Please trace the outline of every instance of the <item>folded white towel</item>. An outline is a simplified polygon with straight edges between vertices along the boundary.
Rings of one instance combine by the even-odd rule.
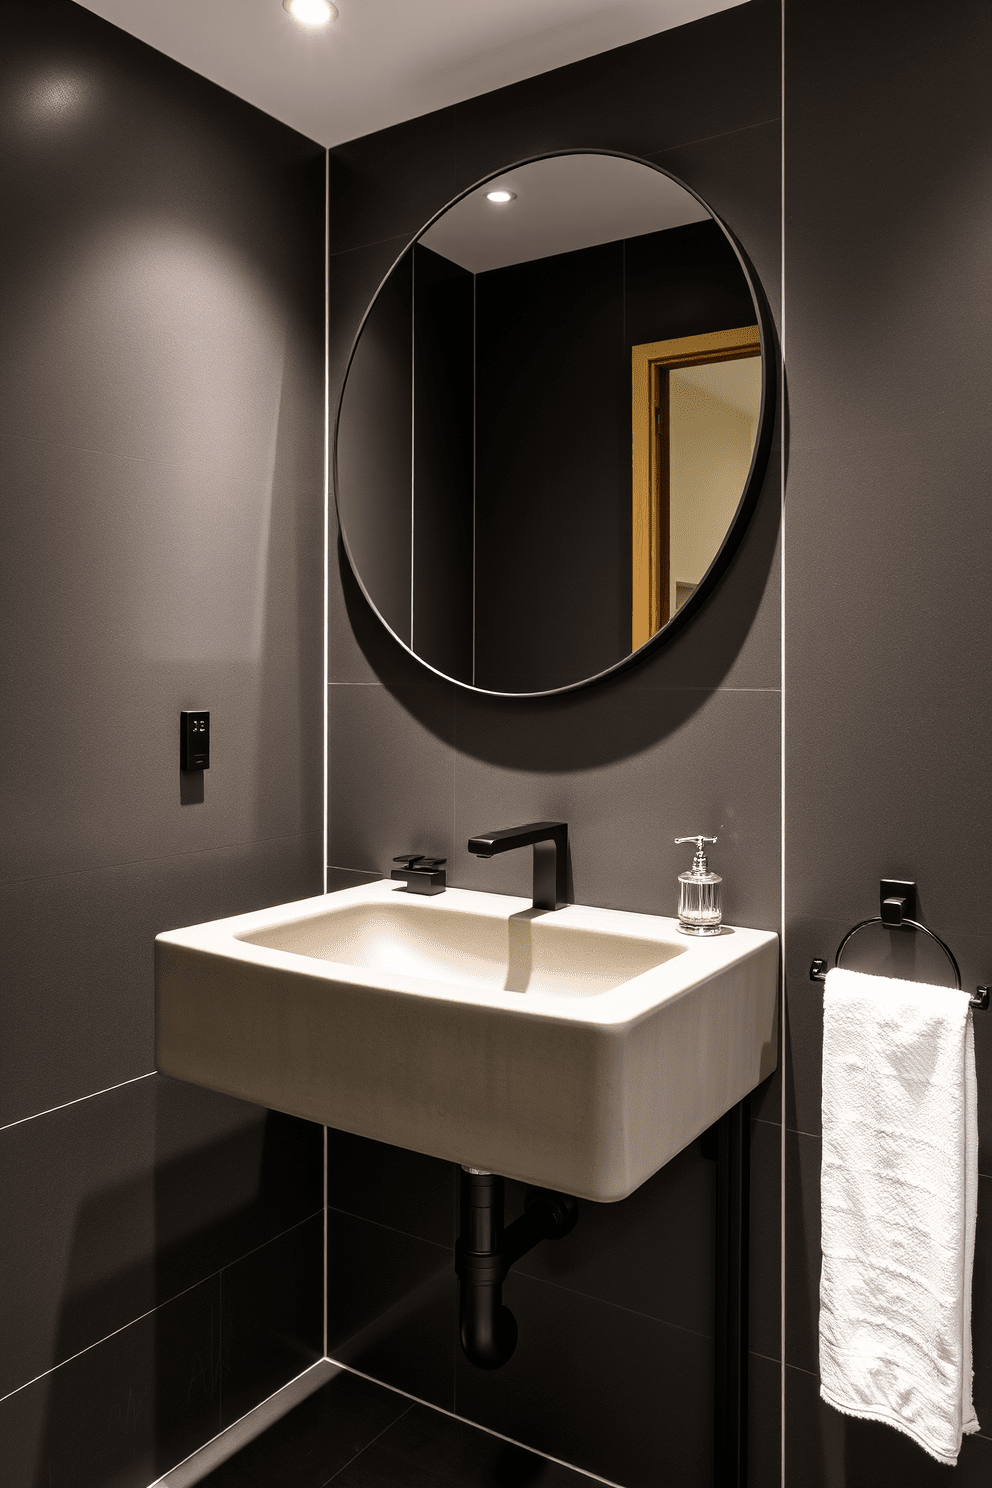
[[[943,1464],[955,1465],[964,1434],[979,1430],[972,1402],[971,1296],[978,1185],[977,1089],[972,1012],[964,992],[835,969],[827,974],[824,997],[822,1204],[822,1266],[820,1290],[820,1370],[822,1398],[845,1413],[890,1424],[903,1431]]]

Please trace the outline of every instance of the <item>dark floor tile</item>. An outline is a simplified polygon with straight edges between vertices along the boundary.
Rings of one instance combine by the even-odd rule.
[[[455,1164],[328,1128],[328,1203],[336,1209],[447,1247],[454,1246],[457,1172]]]
[[[445,1409],[452,1409],[454,1352],[457,1345],[457,1287],[452,1250],[332,1209],[328,1211],[328,1353],[331,1359]]]
[[[510,1362],[492,1373],[478,1370],[459,1353],[456,1369],[456,1410],[459,1415],[500,1432],[521,1443],[630,1488],[656,1488],[660,1462],[674,1482],[686,1488],[709,1488],[712,1474],[713,1404],[713,1348],[710,1340],[512,1271],[504,1289],[504,1299],[516,1318],[520,1338]]]
[[[563,1240],[540,1244],[516,1265],[513,1270],[702,1334],[712,1335],[714,1298],[715,1164],[702,1157],[698,1141],[693,1143],[626,1199],[614,1205],[579,1200],[579,1222]],[[526,1186],[509,1181],[506,1186],[506,1218],[509,1223],[522,1211]]]
[[[406,1397],[343,1370],[201,1482],[213,1488],[321,1488],[411,1407]]]
[[[222,1347],[221,1404],[222,1426],[229,1425],[323,1356],[323,1287],[324,1219],[320,1213],[223,1270],[220,1275]]]
[[[782,1488],[781,1465],[781,1369],[779,1363],[753,1353],[749,1355],[748,1374],[748,1488]]]
[[[434,1485],[439,1488],[539,1488],[578,1488],[589,1480],[578,1473],[455,1418],[416,1404],[380,1437],[372,1447],[333,1480],[342,1488],[372,1488],[376,1485]]]
[[[6,1198],[0,1216],[0,1291],[4,1319],[4,1388],[13,1388],[126,1324],[318,1209],[321,1203],[320,1128],[191,1086],[153,1076],[0,1132],[0,1183]]]
[[[773,1360],[778,1359],[781,1351],[781,1287],[780,1268],[782,1223],[781,1210],[781,1127],[762,1121],[751,1122],[750,1174],[749,1299],[749,1342],[752,1350]]]
[[[835,1410],[820,1399],[817,1375],[791,1368],[786,1371],[786,1482],[808,1488],[878,1488],[879,1483],[897,1484],[899,1488],[937,1488],[948,1483],[948,1468],[933,1459],[906,1435],[883,1424],[855,1419]],[[955,1488],[984,1488],[992,1477],[992,1439],[981,1436],[965,1437],[953,1480]]]
[[[191,1453],[219,1430],[219,1288],[214,1278],[94,1346],[0,1404],[0,1421],[4,1430],[4,1488],[142,1488]]]

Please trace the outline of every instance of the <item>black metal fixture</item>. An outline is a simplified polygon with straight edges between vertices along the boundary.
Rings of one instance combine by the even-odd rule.
[[[390,878],[406,882],[408,892],[426,895],[437,895],[446,889],[445,857],[432,857],[416,854],[406,854],[393,858],[393,862],[405,865],[391,871]]]
[[[865,927],[880,923],[891,929],[907,929],[923,933],[936,943],[946,955],[954,972],[956,990],[962,990],[962,979],[957,961],[949,947],[935,932],[917,920],[917,884],[913,881],[881,879],[879,888],[880,914],[857,922],[846,934],[838,947],[834,964],[839,967],[842,953],[852,938]],[[969,995],[970,1006],[975,1010],[988,1010],[990,1003],[990,985],[977,985],[975,994]],[[824,982],[829,965],[825,959],[815,958],[810,965],[810,981]]]
[[[573,1230],[579,1214],[575,1198],[549,1190],[533,1188],[526,1193],[524,1214],[503,1230],[504,1178],[490,1172],[462,1167],[460,1195],[461,1226],[455,1254],[456,1273],[460,1281],[459,1327],[462,1347],[468,1360],[480,1369],[493,1370],[505,1364],[514,1352],[518,1334],[514,1317],[502,1302],[502,1284],[511,1266],[544,1239],[559,1239]]]
[[[743,1488],[747,1481],[748,1291],[749,1247],[750,1131],[749,1104],[747,1096],[701,1136],[701,1155],[715,1163],[715,1320],[714,1345],[714,1488]]]
[[[556,910],[567,905],[567,869],[568,831],[567,822],[543,821],[473,836],[468,843],[468,851],[478,857],[487,859],[504,852],[529,845],[534,846],[533,881],[533,908],[541,910]]]
[[[209,768],[210,730],[210,715],[208,710],[180,711],[180,767],[182,771],[190,773],[203,771]]]

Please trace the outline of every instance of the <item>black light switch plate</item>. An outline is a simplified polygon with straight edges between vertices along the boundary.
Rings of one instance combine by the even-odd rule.
[[[185,771],[200,771],[209,768],[210,711],[181,711],[180,761],[181,769]]]

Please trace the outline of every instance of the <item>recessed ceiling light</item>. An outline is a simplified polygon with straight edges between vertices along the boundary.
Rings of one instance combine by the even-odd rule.
[[[338,18],[338,8],[328,0],[283,0],[284,9],[297,20],[306,25],[323,25]]]
[[[517,198],[515,192],[500,188],[487,193],[487,200],[494,203],[501,204],[506,203]]]

